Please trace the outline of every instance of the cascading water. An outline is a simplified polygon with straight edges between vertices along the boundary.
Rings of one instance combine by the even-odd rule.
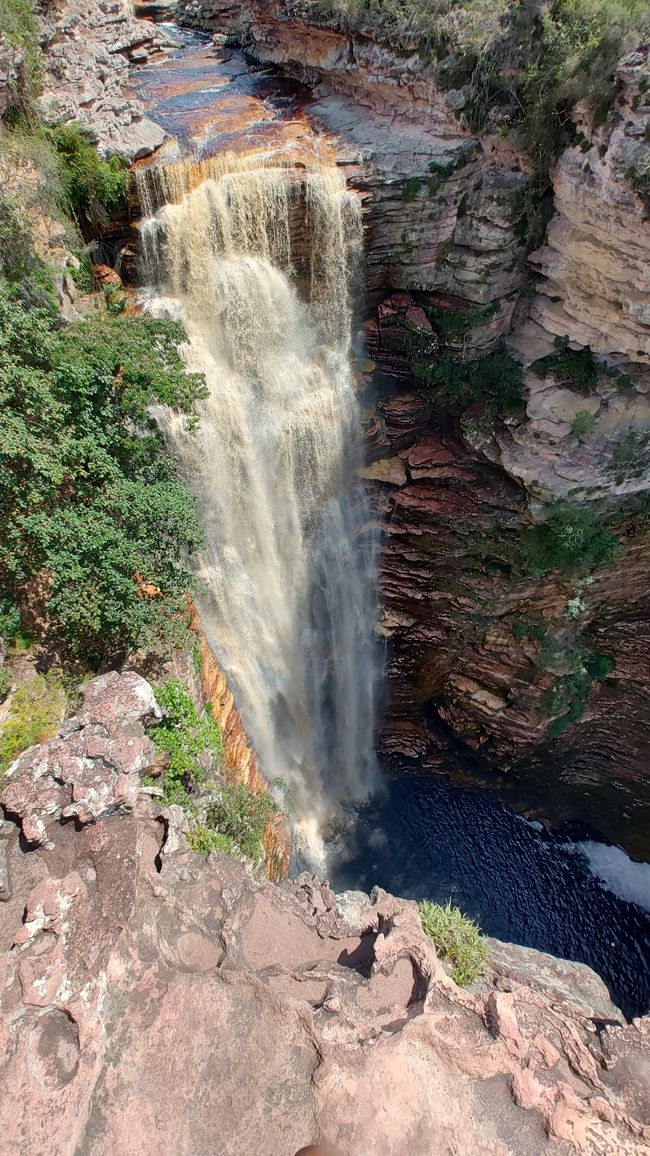
[[[374,554],[362,490],[353,481],[359,418],[350,365],[351,318],[350,271],[361,244],[360,204],[336,168],[269,167],[254,157],[223,156],[213,161],[146,170],[138,177],[146,216],[141,228],[145,283],[149,286],[149,310],[183,320],[188,333],[187,366],[205,374],[209,392],[195,432],[169,410],[157,415],[176,451],[197,501],[208,544],[197,565],[203,589],[198,599],[204,628],[229,678],[267,779],[282,777],[290,787],[296,819],[313,848],[318,846],[318,829],[336,802],[364,796],[374,784]],[[359,541],[360,526],[366,525],[363,546]]]

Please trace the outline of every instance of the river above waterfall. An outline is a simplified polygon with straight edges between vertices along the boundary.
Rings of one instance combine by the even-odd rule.
[[[537,821],[530,822],[512,810],[495,791],[452,785],[442,776],[406,773],[386,779],[385,789],[360,808],[347,811],[331,835],[328,847],[328,870],[333,888],[370,890],[376,885],[406,898],[451,901],[477,920],[485,934],[590,965],[605,980],[613,999],[628,1017],[644,1013],[650,1008],[650,865],[631,860],[623,851],[601,840],[595,832],[576,824],[550,831]]]

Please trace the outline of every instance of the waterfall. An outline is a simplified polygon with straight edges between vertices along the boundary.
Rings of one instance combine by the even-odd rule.
[[[211,161],[143,170],[138,177],[146,216],[141,227],[143,279],[148,288],[149,310],[183,320],[190,341],[184,355],[189,368],[204,372],[210,396],[201,404],[198,429],[166,409],[156,413],[194,493],[208,545],[197,563],[201,589],[198,601],[205,632],[227,675],[266,777],[287,782],[297,825],[315,837],[336,803],[368,794],[374,780],[374,553],[362,489],[354,479],[359,418],[350,363],[351,325],[351,271],[362,247],[360,203],[336,168],[305,169],[261,163],[257,157],[222,156]]]

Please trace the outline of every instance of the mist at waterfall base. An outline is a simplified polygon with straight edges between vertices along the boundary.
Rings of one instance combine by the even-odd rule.
[[[598,840],[594,833],[575,825],[552,832],[517,815],[494,791],[453,785],[443,777],[407,772],[387,779],[384,788],[361,806],[347,809],[330,835],[327,847],[328,874],[335,891],[350,889],[369,891],[376,885],[405,898],[451,901],[478,921],[485,934],[588,964],[605,980],[614,1001],[629,1018],[650,1010],[650,865],[632,861],[623,851]]]
[[[264,162],[264,158],[223,154],[216,158],[143,171],[138,180],[146,215],[141,227],[144,283],[148,286],[147,308],[159,316],[181,319],[190,339],[184,356],[189,369],[204,373],[208,390],[194,430],[183,417],[161,407],[156,414],[195,496],[207,543],[198,561],[201,622],[227,676],[267,780],[281,779],[288,785],[297,829],[319,862],[321,824],[338,801],[363,797],[374,783],[374,541],[371,533],[360,540],[358,529],[368,522],[363,491],[353,483],[359,420],[350,364],[350,271],[361,241],[360,204],[337,169],[318,166],[309,171]]]

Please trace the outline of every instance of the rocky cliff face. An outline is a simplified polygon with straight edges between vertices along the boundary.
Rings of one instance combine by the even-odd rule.
[[[629,799],[650,805],[647,760],[649,737],[643,704],[647,696],[648,553],[638,518],[618,520],[626,554],[615,564],[583,579],[523,574],[516,554],[520,536],[558,500],[585,505],[598,500],[610,513],[633,494],[643,498],[649,487],[650,229],[642,177],[649,150],[650,107],[647,48],[631,56],[620,69],[620,94],[604,125],[593,126],[587,108],[577,107],[578,144],[565,150],[551,174],[551,187],[542,200],[525,154],[500,133],[472,133],[467,126],[465,89],[442,89],[415,42],[382,40],[370,14],[342,23],[296,0],[230,5],[217,1],[181,0],[180,20],[235,38],[257,59],[274,63],[310,86],[309,113],[330,135],[338,158],[365,202],[368,317],[364,325],[369,362],[360,367],[368,390],[367,433],[371,460],[366,470],[385,532],[381,577],[392,697],[381,741],[384,753],[437,764],[454,749],[481,753],[493,765],[541,773],[552,760],[561,771],[565,815],[573,814],[571,795],[581,796],[582,816],[596,820],[598,783],[619,789],[608,830],[641,853],[650,850],[625,812]],[[503,342],[523,368],[522,411],[500,417],[479,404],[456,416],[414,374],[414,363],[478,362]],[[563,371],[556,342],[597,355],[587,384]],[[600,677],[590,677],[584,662],[600,656]]]
[[[487,979],[469,991],[457,988],[422,930],[415,905],[383,893],[336,895],[307,875],[278,887],[256,882],[243,865],[214,851],[207,859],[188,850],[174,820],[174,807],[160,815],[138,780],[148,758],[145,725],[158,712],[150,686],[132,673],[99,677],[86,688],[84,710],[57,738],[25,754],[10,774],[0,844],[8,870],[0,912],[3,1083],[13,1093],[0,1101],[6,1151],[73,1153],[211,1153],[289,1156],[310,1140],[333,1141],[345,1156],[356,1151],[421,1154],[452,1149],[461,1154],[641,1153],[647,1149],[650,1036],[645,1019],[625,1027],[601,983],[587,968],[491,941]]]
[[[130,64],[141,64],[158,56],[169,47],[169,41],[162,31],[147,22],[134,19],[132,6],[119,0],[90,0],[89,4],[74,0],[66,0],[64,5],[46,6],[41,14],[42,42],[45,66],[40,106],[45,122],[56,123],[77,120],[88,127],[101,152],[122,154],[129,162],[151,153],[162,144],[166,133],[144,115],[141,106],[125,95]]]
[[[248,740],[229,685],[211,650],[206,637],[200,627],[200,620],[197,613],[192,627],[196,631],[201,657],[200,683],[202,700],[210,704],[213,716],[221,731],[224,753],[222,773],[227,781],[243,785],[251,791],[269,791],[268,783],[259,768],[256,755]],[[291,836],[285,817],[279,811],[267,825],[264,839],[264,857],[266,872],[271,881],[280,882],[287,877],[292,848]]]

